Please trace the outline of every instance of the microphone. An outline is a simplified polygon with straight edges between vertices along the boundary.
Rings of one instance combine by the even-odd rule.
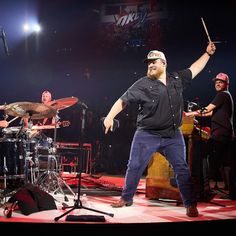
[[[188,107],[187,108],[188,112],[192,111],[193,106],[194,107],[199,108],[199,104],[195,103],[196,102],[186,101],[188,103]]]
[[[198,104],[194,102],[188,101],[187,102],[188,104],[194,106],[198,106]]]
[[[1,28],[1,37],[3,41],[3,42],[5,53],[8,57],[10,55],[7,42],[6,37],[6,36],[5,32],[3,28]]]

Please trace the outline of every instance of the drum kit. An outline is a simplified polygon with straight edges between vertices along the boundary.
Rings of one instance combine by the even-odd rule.
[[[14,118],[7,123],[10,123],[18,118],[22,118],[21,120],[22,126],[2,128],[2,132],[3,136],[0,140],[0,180],[3,180],[2,186],[5,193],[8,188],[8,180],[15,181],[15,180],[26,183],[31,182],[34,184],[41,185],[45,188],[45,182],[47,178],[44,176],[55,177],[56,179],[56,184],[60,186],[55,187],[54,190],[59,188],[61,191],[61,182],[65,183],[60,178],[56,164],[56,169],[50,169],[48,165],[47,168],[43,173],[39,174],[39,163],[38,159],[40,146],[35,139],[31,138],[31,134],[36,130],[42,131],[47,129],[54,129],[54,140],[48,140],[51,145],[46,149],[46,154],[50,160],[57,161],[56,154],[56,129],[60,127],[59,123],[57,118],[55,125],[29,125],[26,128],[23,121],[26,117],[33,124],[32,120],[38,120],[46,118],[52,118],[58,117],[58,111],[65,109],[77,103],[79,99],[76,97],[69,97],[51,101],[48,105],[40,103],[26,102],[17,102],[0,106],[0,109],[4,110],[6,116],[13,116]],[[52,183],[46,183],[47,186],[52,186]],[[73,194],[75,193],[67,186]]]

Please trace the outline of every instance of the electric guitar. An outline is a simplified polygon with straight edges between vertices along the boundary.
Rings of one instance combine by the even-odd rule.
[[[70,125],[70,121],[66,120],[68,121],[60,121],[55,124],[45,125],[33,125],[30,131],[29,138],[33,138],[40,134],[43,130],[53,129],[63,127],[68,127]]]

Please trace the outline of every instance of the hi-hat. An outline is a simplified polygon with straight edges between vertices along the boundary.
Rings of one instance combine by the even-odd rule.
[[[24,102],[15,102],[17,103],[12,103],[8,105],[5,105],[5,110],[6,114],[11,116],[26,117],[33,119],[37,119],[50,118],[56,116],[57,112],[56,111],[53,107],[40,103]]]
[[[52,107],[53,109],[57,110],[61,110],[69,107],[77,103],[78,102],[78,98],[76,97],[66,97],[68,98],[57,99],[59,100],[54,100],[46,104]]]

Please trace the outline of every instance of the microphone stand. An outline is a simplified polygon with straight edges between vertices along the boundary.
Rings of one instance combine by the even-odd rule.
[[[2,38],[4,49],[6,55],[9,56],[10,55],[7,42],[6,38],[6,34],[3,28],[3,27],[0,26],[0,31],[1,35],[0,33],[0,38]]]
[[[81,184],[82,160],[83,142],[83,141],[85,125],[85,118],[86,110],[88,109],[87,104],[85,107],[84,102],[81,107],[82,107],[82,112],[81,131],[81,139],[79,143],[80,164],[79,167],[78,183],[77,198],[77,199],[74,200],[74,206],[63,206],[63,210],[67,208],[72,208],[59,216],[54,218],[55,221],[57,221],[64,216],[76,209],[84,209],[107,215],[111,217],[115,216],[114,215],[113,213],[109,213],[102,211],[90,208],[82,205],[82,202],[80,198],[81,192]],[[68,219],[70,218],[68,214]],[[73,219],[76,220],[76,218]],[[89,219],[88,220],[89,222]]]

